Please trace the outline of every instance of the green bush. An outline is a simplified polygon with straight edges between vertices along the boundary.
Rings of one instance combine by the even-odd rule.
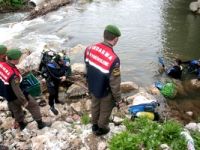
[[[25,4],[25,0],[0,0],[0,7],[5,8],[13,8],[14,9],[23,7]]]
[[[180,133],[183,129],[182,125],[174,121],[166,121],[166,122],[162,124],[149,120],[145,118],[138,118],[133,121],[127,120],[127,119],[123,122],[126,127],[126,128],[128,130],[113,136],[109,141],[109,148],[112,150],[117,150],[115,149],[124,150],[138,150],[142,149],[147,150],[151,150],[149,149],[155,150],[160,149],[160,145],[163,144],[167,144],[174,150],[186,149],[186,142],[184,138],[180,135]]]

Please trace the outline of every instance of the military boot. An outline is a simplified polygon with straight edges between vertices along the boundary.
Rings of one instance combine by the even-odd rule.
[[[50,110],[55,114],[53,115],[58,115],[59,112],[58,111],[53,105],[51,108],[50,106]]]
[[[43,122],[42,120],[38,120],[37,122],[36,120],[38,127],[38,129],[41,129],[45,127],[50,127],[51,125],[51,123]]]
[[[96,136],[99,136],[107,134],[110,130],[109,128],[99,128],[95,133]]]
[[[19,122],[18,121],[19,125],[21,132],[27,125],[27,123],[26,123],[22,121],[23,122]]]
[[[97,130],[98,131],[99,128],[97,124],[93,124],[92,127],[92,131],[94,134]]]

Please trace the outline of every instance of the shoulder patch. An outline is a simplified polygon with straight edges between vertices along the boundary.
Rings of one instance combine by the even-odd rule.
[[[112,72],[112,75],[115,76],[120,76],[120,68],[118,67],[119,68],[114,68]]]

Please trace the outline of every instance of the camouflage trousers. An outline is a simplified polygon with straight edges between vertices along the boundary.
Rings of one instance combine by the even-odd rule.
[[[92,114],[92,124],[99,124],[97,125],[101,128],[107,128],[109,123],[109,119],[113,108],[114,108],[114,102],[113,98],[111,94],[108,95],[108,96],[101,98],[100,99],[95,97],[96,96],[92,95],[92,106],[91,110]]]
[[[16,100],[8,102],[8,106],[10,111],[12,111],[13,114],[15,119],[17,122],[21,122],[24,121],[24,116],[25,118],[22,106],[19,100],[16,99]],[[33,119],[37,121],[42,119],[42,118],[39,106],[37,102],[35,101],[33,97],[29,95],[28,98],[29,98],[28,102],[28,106],[26,108],[31,114],[33,118]]]

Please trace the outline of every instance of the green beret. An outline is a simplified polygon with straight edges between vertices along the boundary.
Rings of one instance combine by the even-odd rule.
[[[107,31],[113,34],[118,37],[121,36],[121,32],[120,32],[119,28],[114,25],[107,25],[105,29]]]
[[[0,45],[0,54],[5,54],[7,50],[7,47],[3,45]]]
[[[16,60],[20,58],[22,54],[22,52],[18,49],[11,49],[10,51],[9,49],[6,53],[7,57],[12,60]]]

